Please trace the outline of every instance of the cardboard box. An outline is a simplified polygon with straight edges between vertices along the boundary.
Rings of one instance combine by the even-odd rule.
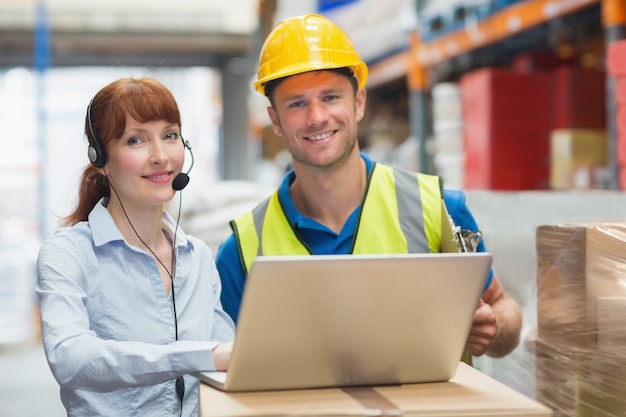
[[[573,346],[584,348],[597,348],[598,324],[596,319],[597,301],[599,297],[626,297],[626,223],[595,223],[593,224],[576,224],[553,226],[540,226],[537,230],[537,308],[538,338],[547,344]]]
[[[626,223],[594,223],[551,226],[540,226],[537,230],[537,305],[538,339],[536,343],[536,366],[535,370],[537,399],[552,408],[558,417],[626,417]]]
[[[596,298],[597,348],[584,364],[579,380],[576,405],[578,417],[608,416],[613,417],[626,417],[626,297],[611,296]]]
[[[597,310],[596,316],[597,330],[597,343],[598,351],[607,355],[626,358],[626,297],[619,297],[612,296],[608,297],[599,297],[596,302]]]
[[[595,171],[605,169],[608,163],[607,149],[607,134],[605,130],[591,129],[559,129],[551,132],[550,141],[550,188],[555,189],[565,189],[600,188],[600,180],[594,177]],[[580,181],[580,172],[588,172],[587,181]]]
[[[576,402],[577,417],[626,417],[626,359],[625,355],[619,356],[596,354],[589,358],[579,378]]]
[[[591,330],[594,334],[595,348],[597,348],[598,324],[597,314],[598,308],[598,300],[607,297],[626,297],[626,224],[598,224],[587,229],[587,275],[586,279],[587,293],[587,313],[588,319],[592,326]],[[626,324],[622,321],[614,330],[619,331]]]
[[[604,129],[606,125],[606,72],[601,70],[589,68],[581,68],[578,63],[574,65],[565,65],[555,68],[552,72],[554,80],[554,103],[552,107],[553,115],[553,125],[554,129],[587,128]]]
[[[481,68],[464,74],[460,81],[464,119],[463,127],[464,133],[465,165],[464,188],[468,190],[484,189],[497,190],[524,190],[549,188],[550,142],[549,138],[552,127],[552,113],[550,105],[552,101],[553,79],[551,74],[540,71],[523,73],[497,68]]]
[[[561,346],[557,348],[544,344],[538,344],[536,360],[536,399],[547,406],[554,410],[555,417],[626,417],[626,356],[616,356],[604,354],[594,349],[578,349],[574,347]]]
[[[537,268],[537,312],[538,340],[550,345],[581,346],[588,346],[590,337],[590,326],[587,321],[586,314],[585,282],[586,272],[586,226],[541,226],[537,229],[536,236]]]
[[[465,364],[460,362],[456,375],[448,382],[368,387],[332,388],[325,389],[235,393],[229,394],[215,389],[205,384],[200,384],[200,417],[305,416],[310,417],[333,416],[385,416],[456,417],[465,416],[532,417],[552,417],[552,410]]]
[[[577,399],[582,372],[581,370],[585,363],[589,354],[587,350],[579,349],[561,345],[552,346],[538,340],[536,344],[535,371],[535,391],[537,401],[549,407],[555,411],[555,417],[577,417]]]

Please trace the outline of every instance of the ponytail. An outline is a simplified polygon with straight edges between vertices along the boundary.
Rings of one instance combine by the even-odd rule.
[[[63,220],[63,226],[72,226],[82,221],[86,221],[90,212],[101,198],[110,196],[110,190],[108,181],[106,176],[101,173],[97,168],[90,164],[85,169],[82,176],[79,191],[79,199],[75,210]]]

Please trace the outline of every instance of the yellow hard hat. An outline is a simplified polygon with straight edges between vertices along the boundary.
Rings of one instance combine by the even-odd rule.
[[[363,88],[366,84],[368,71],[367,67],[355,50],[348,36],[335,24],[327,18],[316,14],[308,14],[290,18],[280,21],[266,39],[261,49],[257,79],[254,83],[255,90],[265,95],[265,84],[270,81],[285,77],[310,71],[348,67],[352,70],[358,81],[359,88]]]

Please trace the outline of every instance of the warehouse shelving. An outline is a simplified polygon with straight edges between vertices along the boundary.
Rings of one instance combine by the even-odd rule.
[[[459,57],[464,54],[470,54],[482,48],[493,46],[516,35],[523,37],[531,29],[548,22],[586,9],[592,6],[601,4],[601,0],[526,0],[510,6],[476,23],[428,42],[423,42],[416,38],[408,50],[398,52],[384,59],[370,64],[369,87],[375,88],[398,77],[415,75],[411,71],[431,68],[448,60]],[[597,26],[601,28],[602,22],[598,21]]]
[[[494,43],[523,32],[536,26],[600,3],[600,0],[528,0],[511,5],[492,15],[478,22],[470,24],[463,29],[426,43],[424,42],[418,43],[412,52],[419,63],[424,66],[431,66],[451,58]]]
[[[421,40],[416,30],[412,35],[412,41],[408,49],[394,54],[382,60],[370,64],[370,80],[367,85],[375,97],[377,90],[385,90],[387,84],[400,78],[405,80],[411,105],[409,111],[411,133],[420,143],[420,168],[426,171],[431,170],[425,144],[430,133],[429,126],[423,126],[430,122],[428,93],[434,84],[440,81],[458,80],[462,75],[476,68],[487,66],[506,66],[511,64],[512,57],[524,53],[541,51],[555,56],[561,52],[556,44],[563,29],[574,28],[584,34],[565,46],[579,48],[576,52],[581,55],[587,47],[600,59],[605,59],[605,52],[611,42],[626,38],[626,3],[622,0],[523,0],[514,3],[478,21],[469,20],[465,26],[427,41]],[[615,160],[615,116],[612,112],[615,98],[611,86],[611,79],[607,76],[607,130],[609,138],[609,156]],[[610,163],[615,179],[610,188],[617,188],[616,161],[611,159]]]

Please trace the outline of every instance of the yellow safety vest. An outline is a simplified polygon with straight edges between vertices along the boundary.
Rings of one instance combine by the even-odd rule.
[[[379,163],[375,163],[368,178],[366,189],[350,252],[354,254],[387,254],[439,252],[441,244],[441,204],[442,194],[440,177],[396,169]],[[249,212],[230,222],[237,244],[242,265],[246,275],[257,255],[311,255],[311,251],[292,228],[283,211],[276,192]]]
[[[439,176],[410,172],[393,168],[379,163],[375,163],[368,178],[366,190],[350,253],[355,254],[388,254],[440,252],[442,215],[441,205],[442,195],[442,183]],[[251,211],[230,222],[237,244],[240,260],[246,275],[257,256],[304,255],[313,254],[293,229],[283,212],[277,191]],[[471,365],[471,355],[465,350],[461,360]]]

